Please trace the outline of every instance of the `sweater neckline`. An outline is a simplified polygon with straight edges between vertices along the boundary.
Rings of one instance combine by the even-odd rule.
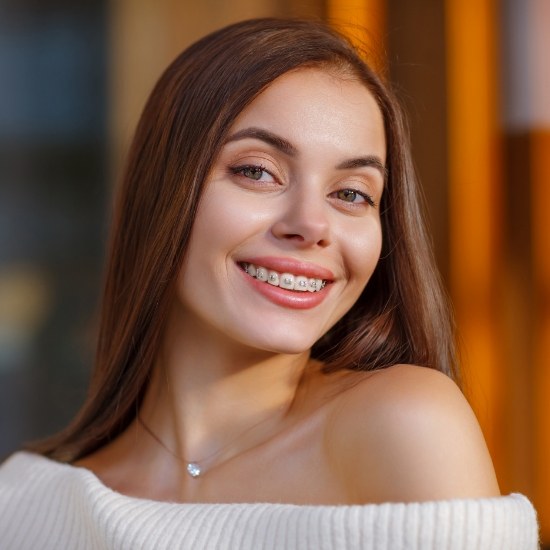
[[[70,473],[95,492],[100,492],[103,496],[129,503],[154,503],[160,505],[175,505],[187,507],[242,507],[246,508],[254,507],[301,509],[341,509],[374,508],[392,506],[432,506],[436,503],[455,503],[472,501],[483,502],[493,502],[508,498],[519,498],[527,500],[525,496],[518,493],[493,497],[461,498],[415,502],[395,502],[352,504],[302,504],[279,502],[249,501],[243,502],[222,502],[218,503],[206,502],[185,502],[156,500],[128,495],[119,492],[104,484],[102,480],[92,471],[87,468],[57,461],[39,454],[26,451],[18,451],[8,458],[4,464],[14,461],[24,461],[30,470],[39,467],[50,469],[54,468],[59,473]]]

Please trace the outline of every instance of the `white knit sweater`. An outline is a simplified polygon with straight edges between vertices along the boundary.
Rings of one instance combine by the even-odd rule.
[[[350,550],[368,549],[387,550],[535,550],[538,546],[538,529],[535,511],[527,498],[517,494],[499,498],[443,501],[406,504],[393,503],[357,506],[311,506],[265,503],[235,504],[189,504],[167,503],[127,497],[108,489],[88,470],[58,463],[31,453],[17,453],[0,467],[0,549],[31,550],[144,549],[167,550],[181,549],[200,550]]]

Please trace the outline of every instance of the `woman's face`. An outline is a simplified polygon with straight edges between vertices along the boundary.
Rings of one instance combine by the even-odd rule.
[[[280,353],[298,353],[307,350],[351,308],[365,287],[379,259],[381,248],[381,225],[379,207],[383,190],[386,143],[382,115],[374,99],[364,85],[352,79],[338,77],[322,70],[309,68],[290,72],[278,78],[245,109],[236,120],[206,182],[187,255],[177,282],[178,313],[188,326],[199,327],[209,345],[228,338],[245,346]]]

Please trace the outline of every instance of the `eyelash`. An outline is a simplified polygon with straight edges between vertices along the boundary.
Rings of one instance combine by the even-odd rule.
[[[334,192],[333,195],[344,192],[348,191],[356,194],[357,195],[361,196],[368,205],[372,207],[376,207],[377,205],[373,199],[369,194],[363,192],[356,189],[350,188],[344,188]],[[348,203],[349,204],[358,204],[354,202],[345,201],[343,201]]]
[[[248,165],[243,165],[232,167],[230,167],[230,172],[235,175],[240,175],[249,179],[253,181],[260,181],[248,176],[243,173],[247,170],[256,171],[268,174],[274,179],[276,179],[271,172],[268,171],[263,165],[259,165],[247,164]]]
[[[240,175],[253,181],[261,181],[245,175],[245,171],[249,170],[268,174],[270,176],[275,180],[276,180],[275,176],[262,165],[247,164],[233,167],[230,167],[230,172],[234,175]],[[371,196],[368,194],[353,188],[342,188],[330,194],[333,195],[344,192],[349,191],[363,198],[365,202],[372,207],[376,207],[377,205]],[[346,201],[342,199],[345,202],[349,204],[356,204],[358,203]]]

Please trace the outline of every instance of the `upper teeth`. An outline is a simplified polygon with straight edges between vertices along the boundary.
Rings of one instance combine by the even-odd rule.
[[[244,263],[243,266],[246,272],[260,281],[289,290],[314,292],[321,290],[327,282],[321,279],[311,278],[286,272],[282,273],[249,263]]]

